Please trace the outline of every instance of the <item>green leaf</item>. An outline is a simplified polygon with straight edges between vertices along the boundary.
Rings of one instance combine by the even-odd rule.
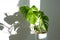
[[[47,21],[49,21],[48,17],[47,16],[43,16],[43,19]]]
[[[43,28],[41,29],[46,30],[42,19],[40,19],[40,28]]]
[[[49,19],[48,18],[44,13],[43,11],[39,11],[40,23],[40,30],[42,30],[47,31],[48,29],[48,23]]]
[[[37,12],[32,10],[32,9],[31,7],[26,16],[26,17],[28,21],[32,24],[36,24],[35,23],[37,20],[38,15]]]
[[[34,6],[33,5],[30,9],[28,6],[21,6],[20,9],[20,11],[24,16],[31,24],[35,24],[36,21],[38,17],[38,8],[37,8]]]
[[[40,18],[40,28],[43,28],[41,29],[47,31],[48,27],[48,22],[42,18]]]
[[[35,18],[33,14],[30,19],[30,23],[33,24],[35,24],[37,18],[36,17]]]
[[[48,31],[48,24],[44,24],[46,31]]]
[[[21,12],[26,18],[27,13],[29,9],[29,7],[27,6],[21,6],[19,10],[19,12]]]
[[[40,28],[42,28],[42,30],[46,30],[44,23]]]
[[[35,16],[38,17],[38,11],[33,11],[33,14],[37,15]]]
[[[44,16],[44,12],[43,11],[39,11],[39,17],[42,18],[40,17]]]
[[[31,24],[35,24],[36,20],[37,20],[36,16],[32,14],[33,15],[27,15],[27,19]]]
[[[31,7],[32,11],[38,11],[38,8],[35,6],[33,6]]]
[[[40,31],[38,27],[39,26],[34,26],[34,30],[36,31]]]

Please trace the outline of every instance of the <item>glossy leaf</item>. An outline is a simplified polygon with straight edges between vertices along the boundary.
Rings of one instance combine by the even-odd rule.
[[[33,6],[31,7],[32,11],[38,11],[38,8],[35,6]]]
[[[44,12],[43,11],[39,11],[39,17],[40,17],[44,16]]]
[[[27,21],[28,19],[32,25],[33,24],[37,21],[37,18],[38,14],[36,13],[38,13],[36,9],[34,11],[34,7],[30,8],[30,9],[27,14],[26,19],[27,17]]]
[[[29,7],[27,6],[21,6],[19,10],[19,12],[20,12],[25,16],[26,16],[29,9]]]
[[[47,21],[49,21],[48,17],[47,16],[43,16],[43,19]]]

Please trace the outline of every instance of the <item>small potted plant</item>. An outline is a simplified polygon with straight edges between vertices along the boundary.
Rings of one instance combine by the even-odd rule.
[[[30,25],[34,25],[33,26],[34,33],[38,35],[39,34],[43,34],[48,32],[48,24],[49,26],[48,22],[49,22],[48,16],[45,15],[43,11],[39,10],[38,9],[36,6],[32,6],[31,8],[27,6],[21,6],[19,10],[19,12],[23,14],[23,15],[26,19],[26,20],[30,22]]]

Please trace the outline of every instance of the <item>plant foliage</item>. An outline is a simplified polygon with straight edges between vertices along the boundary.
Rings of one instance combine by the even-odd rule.
[[[26,19],[26,20],[30,22],[30,24],[33,24],[34,25],[34,29],[37,33],[37,31],[40,32],[44,32],[48,31],[48,23],[49,21],[48,16],[45,15],[43,11],[37,10],[39,9],[35,6],[32,6],[31,8],[27,6],[21,6],[19,10],[19,12],[23,14]],[[36,23],[39,17],[40,21],[39,19],[39,25],[34,24]]]

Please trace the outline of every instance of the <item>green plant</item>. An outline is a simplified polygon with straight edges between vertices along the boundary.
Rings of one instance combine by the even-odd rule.
[[[49,21],[48,16],[45,15],[43,11],[39,10],[38,9],[36,6],[32,6],[31,8],[27,6],[21,6],[19,10],[19,12],[23,14],[23,15],[26,19],[26,20],[30,22],[30,24],[33,24],[34,25],[34,29],[36,33],[43,33],[48,31],[48,23]],[[36,24],[37,20],[39,21],[37,26]],[[39,19],[40,20],[38,20],[38,19]]]

